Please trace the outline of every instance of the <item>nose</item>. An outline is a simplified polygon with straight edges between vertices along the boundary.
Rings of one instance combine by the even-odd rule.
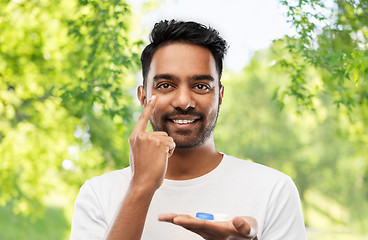
[[[187,110],[195,107],[195,103],[193,98],[192,93],[188,88],[183,87],[178,89],[177,90],[172,101],[172,106],[175,108],[179,108],[183,110]]]

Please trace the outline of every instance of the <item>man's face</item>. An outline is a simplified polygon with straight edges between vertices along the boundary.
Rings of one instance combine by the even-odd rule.
[[[156,105],[150,119],[152,127],[156,131],[165,131],[173,138],[176,144],[176,148],[194,148],[203,144],[211,136],[216,123],[220,105],[222,101],[223,89],[219,85],[219,75],[217,71],[215,61],[211,53],[208,49],[195,45],[179,43],[173,43],[157,50],[153,56],[147,78],[147,84],[145,93],[141,88],[140,100],[143,106],[154,94],[157,98]]]

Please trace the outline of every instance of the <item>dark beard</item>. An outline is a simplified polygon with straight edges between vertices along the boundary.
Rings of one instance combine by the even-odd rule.
[[[218,119],[219,111],[219,105],[216,113],[215,116],[208,116],[209,118],[213,117],[216,119],[215,120],[212,124],[200,129],[197,138],[191,141],[183,141],[183,143],[174,140],[176,144],[176,149],[193,149],[198,147],[205,143],[205,142],[212,134]],[[203,119],[203,114],[197,112],[193,109],[184,110],[180,109],[176,109],[175,111],[166,114],[161,117],[161,122],[164,123],[168,121],[172,116],[179,115],[184,115],[197,116],[201,119]],[[170,136],[169,130],[167,129],[165,124],[162,125],[164,126],[160,126],[153,124],[151,118],[150,120],[151,124],[154,131],[164,131]],[[186,132],[181,132],[182,136],[185,136]]]

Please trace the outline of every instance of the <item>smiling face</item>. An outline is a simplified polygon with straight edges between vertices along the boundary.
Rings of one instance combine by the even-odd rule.
[[[216,123],[220,105],[222,101],[223,91],[223,87],[219,87],[219,77],[214,58],[209,50],[200,46],[182,43],[173,43],[159,48],[153,56],[147,78],[146,92],[141,87],[138,93],[141,104],[145,105],[147,99],[150,99],[151,95],[156,95],[157,99],[156,105],[150,119],[152,127],[156,131],[166,131],[174,140],[178,149],[198,147],[207,141],[211,135]]]

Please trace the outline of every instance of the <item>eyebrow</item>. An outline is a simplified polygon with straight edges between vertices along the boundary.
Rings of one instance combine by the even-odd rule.
[[[176,79],[173,75],[169,74],[158,74],[154,76],[153,79],[155,81],[159,80],[160,79],[174,80]]]
[[[191,78],[194,80],[205,80],[214,81],[214,78],[210,75],[196,75]]]
[[[170,74],[158,74],[153,77],[154,82],[160,79],[175,80],[178,78]],[[203,74],[201,75],[195,75],[190,78],[193,80],[197,80],[195,81],[201,80],[205,80],[214,81],[214,78],[210,75]]]

